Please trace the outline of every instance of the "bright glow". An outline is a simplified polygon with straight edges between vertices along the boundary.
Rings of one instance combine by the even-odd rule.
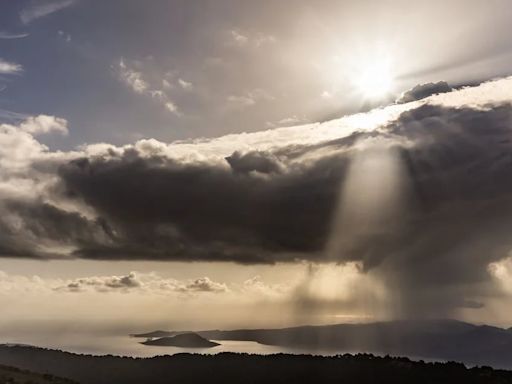
[[[391,93],[393,86],[393,77],[390,63],[387,61],[380,61],[378,62],[371,63],[367,66],[361,68],[360,72],[355,74],[354,85],[363,96],[368,99],[380,99]]]

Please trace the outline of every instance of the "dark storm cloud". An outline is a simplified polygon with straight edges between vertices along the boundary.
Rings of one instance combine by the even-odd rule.
[[[407,91],[403,92],[396,102],[399,103],[405,103],[422,99],[435,94],[446,93],[452,91],[453,89],[446,81],[440,81],[435,83],[431,83],[419,84]]]
[[[242,154],[237,151],[230,156],[225,158],[234,172],[246,173],[253,172],[259,172],[265,174],[276,173],[280,172],[281,167],[278,159],[271,155],[259,152],[251,152],[246,154]]]
[[[83,257],[148,258],[191,260],[230,260],[245,263],[282,261],[305,257],[316,259],[326,240],[330,221],[346,159],[325,158],[309,166],[302,166],[278,174],[275,156],[263,153],[233,154],[224,164],[184,164],[162,157],[143,158],[135,150],[109,160],[98,158],[75,160],[59,169],[66,195],[81,200],[95,209],[113,230],[115,241],[111,249],[92,244],[76,252]]]
[[[347,149],[332,153],[332,147],[341,148],[353,139],[349,137],[342,142],[325,143],[324,148],[331,148],[330,155],[317,159],[309,164],[286,165],[279,174],[275,155],[262,153],[236,154],[229,158],[230,166],[207,164],[185,164],[163,157],[144,158],[134,150],[113,158],[79,159],[62,166],[59,174],[66,194],[74,199],[82,200],[102,218],[104,236],[101,241],[90,234],[90,227],[73,221],[60,227],[65,240],[75,235],[79,246],[74,255],[89,258],[97,258],[232,261],[244,263],[268,263],[292,260],[296,258],[317,261],[330,260],[324,252],[337,202],[351,154]],[[400,229],[389,232],[364,233],[334,255],[336,261],[362,261],[367,270],[391,270],[400,275],[401,290],[469,284],[486,280],[488,264],[505,256],[511,245],[508,234],[512,219],[512,183],[509,176],[512,169],[510,134],[511,107],[507,105],[488,110],[454,109],[427,105],[406,113],[379,134],[357,134],[360,141],[381,136],[410,140],[412,146],[398,146],[412,190],[413,202],[406,211],[397,213],[404,222]],[[50,215],[31,215],[30,222],[53,222]],[[57,236],[59,227],[54,228],[34,232],[44,237]],[[427,301],[437,300],[430,289],[423,299]],[[280,162],[287,164],[286,151],[281,149]],[[458,297],[451,305],[461,306]]]
[[[1,139],[7,144],[1,148],[3,176],[1,187],[0,252],[3,257],[78,257],[96,259],[121,259],[207,261],[230,261],[247,264],[285,262],[304,260],[316,262],[358,262],[363,270],[386,279],[388,288],[401,300],[399,311],[416,313],[448,311],[454,308],[478,308],[489,291],[489,264],[504,259],[512,247],[509,233],[512,223],[512,105],[496,103],[477,107],[449,107],[424,101],[380,128],[322,140],[279,142],[285,134],[303,134],[304,126],[296,131],[269,131],[257,137],[235,136],[214,141],[169,145],[153,140],[142,141],[132,146],[116,147],[103,144],[68,153],[49,152],[26,131],[12,126],[3,126]],[[389,191],[388,184],[399,180],[388,173],[400,170],[401,201],[381,219],[360,222],[365,205],[375,208],[375,200]],[[377,160],[399,162],[399,167],[360,168],[357,164],[377,153]],[[351,202],[348,192],[353,180],[369,181],[354,192],[362,196]],[[473,105],[470,92],[458,91],[445,96],[463,98]],[[265,144],[251,150],[253,142],[261,142],[265,136]],[[329,248],[333,240],[339,240],[336,247]],[[337,226],[338,215],[345,218]]]
[[[390,125],[387,130],[390,134],[410,140],[414,145],[403,150],[403,158],[407,165],[415,203],[407,212],[407,222],[401,231],[385,238],[367,238],[353,257],[375,258],[383,262],[377,268],[395,277],[396,294],[402,296],[403,311],[414,309],[417,315],[419,307],[427,312],[433,308],[467,307],[470,300],[465,300],[477,291],[481,294],[486,294],[478,284],[482,284],[489,279],[487,268],[489,263],[506,257],[512,245],[508,231],[512,223],[512,183],[510,177],[512,170],[511,142],[512,110],[510,105],[504,105],[485,110],[466,108],[455,109],[425,105],[419,108],[403,114],[398,121]]]
[[[509,234],[512,223],[512,148],[511,135],[512,109],[509,104],[482,110],[467,108],[449,108],[427,104],[405,113],[378,133],[356,133],[359,143],[384,138],[393,140],[406,170],[407,183],[410,187],[411,203],[390,219],[402,221],[402,225],[389,231],[361,233],[333,255],[327,255],[325,248],[330,236],[343,236],[343,231],[350,231],[350,221],[338,233],[331,234],[331,225],[348,166],[357,145],[350,136],[344,140],[325,143],[322,148],[329,149],[328,154],[309,162],[303,161],[290,162],[286,153],[296,153],[297,149],[281,150],[279,156],[268,153],[233,154],[228,165],[184,164],[161,157],[143,158],[134,151],[111,159],[93,158],[74,161],[62,167],[59,174],[66,192],[75,199],[81,199],[99,214],[114,234],[112,244],[82,243],[75,255],[88,258],[138,258],[174,260],[227,260],[244,263],[269,263],[304,259],[312,261],[358,261],[368,271],[391,278],[389,286],[401,300],[400,311],[417,315],[459,308],[475,307],[479,295],[486,293],[479,286],[489,281],[488,264],[506,256],[512,245]],[[318,150],[318,146],[302,147],[303,154]]]
[[[66,211],[44,202],[38,201],[9,200],[3,202],[1,209],[4,215],[0,223],[2,234],[0,238],[0,255],[6,257],[52,258],[65,256],[65,247],[69,246],[74,247],[99,242],[108,242],[108,232],[106,232],[101,219],[90,220],[78,213]],[[52,250],[48,249],[47,245],[53,245]],[[62,255],[59,249],[63,250]]]
[[[302,145],[263,151],[235,152],[224,160],[187,162],[170,158],[163,154],[145,155],[135,148],[114,152],[108,156],[84,155],[73,160],[63,160],[57,175],[57,184],[50,193],[54,201],[68,201],[93,213],[83,214],[47,202],[14,200],[4,203],[4,226],[2,248],[19,241],[19,247],[9,246],[2,254],[34,256],[41,253],[13,233],[21,228],[30,239],[73,247],[74,256],[99,259],[140,259],[232,261],[243,263],[269,263],[299,259],[313,260],[362,261],[366,269],[396,263],[398,267],[416,269],[413,280],[443,283],[448,280],[474,281],[486,274],[485,264],[504,256],[509,243],[506,233],[512,214],[510,136],[511,106],[505,105],[482,110],[425,105],[401,115],[397,121],[372,133],[358,132],[345,138],[313,145]],[[331,227],[349,166],[360,143],[385,138],[398,153],[406,171],[412,203],[396,214],[403,223],[398,230],[362,234],[332,256],[326,256],[325,247],[331,234]],[[53,168],[40,161],[32,164],[32,168],[52,173]],[[442,263],[442,271],[434,272],[440,266],[435,261]],[[461,268],[461,263],[475,266]],[[12,221],[23,223],[16,228]]]

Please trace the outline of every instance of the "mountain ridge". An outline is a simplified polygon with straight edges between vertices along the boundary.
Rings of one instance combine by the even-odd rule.
[[[486,325],[476,325],[461,321],[449,319],[439,319],[437,320],[402,320],[382,322],[353,324],[313,325],[274,329],[247,329],[198,331],[197,334],[209,340],[253,341],[262,344],[295,349],[306,349],[312,353],[325,351],[340,352],[364,352],[382,355],[387,354],[441,360],[453,360],[475,365],[480,364],[512,369],[512,332],[507,329]]]

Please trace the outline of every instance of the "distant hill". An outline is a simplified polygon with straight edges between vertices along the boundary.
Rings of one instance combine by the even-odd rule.
[[[40,374],[12,367],[4,366],[0,365],[0,383],[3,384],[71,384],[77,384],[77,382],[66,379],[59,378],[50,374]]]
[[[512,369],[512,332],[508,329],[483,325],[479,326],[454,320],[430,320],[426,321],[396,321],[361,324],[344,324],[321,326],[307,326],[279,329],[247,329],[223,331],[217,330],[196,332],[201,336],[211,340],[225,340],[254,341],[262,344],[300,349],[321,353],[325,351],[338,352],[365,352],[383,355],[407,356],[417,358],[460,361],[469,364],[488,365],[499,368]]]
[[[138,358],[107,356],[88,356],[31,347],[8,347],[0,346],[0,362],[41,373],[50,372],[59,376],[73,379],[82,384],[167,384],[171,383],[188,384],[206,383],[211,384],[271,384],[275,383],[314,384],[354,383],[361,384],[449,384],[457,383],[472,384],[499,384],[512,383],[512,372],[495,370],[488,368],[467,368],[461,363],[437,363],[413,362],[406,358],[376,357],[368,354],[335,356],[331,357],[280,354],[267,356],[226,353],[213,355],[183,354],[142,359]]]
[[[133,334],[129,335],[132,337],[139,338],[160,338],[173,336],[181,332],[175,332],[158,330],[146,333],[137,334]]]
[[[195,333],[185,333],[169,337],[164,337],[156,339],[150,339],[140,344],[155,346],[171,346],[185,348],[209,348],[221,345],[206,339]]]

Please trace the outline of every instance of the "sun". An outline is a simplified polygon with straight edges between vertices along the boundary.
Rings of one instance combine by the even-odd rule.
[[[393,77],[390,64],[386,61],[372,63],[359,69],[358,70],[353,79],[354,86],[360,94],[362,94],[364,98],[375,100],[384,98],[392,92],[393,84]]]

